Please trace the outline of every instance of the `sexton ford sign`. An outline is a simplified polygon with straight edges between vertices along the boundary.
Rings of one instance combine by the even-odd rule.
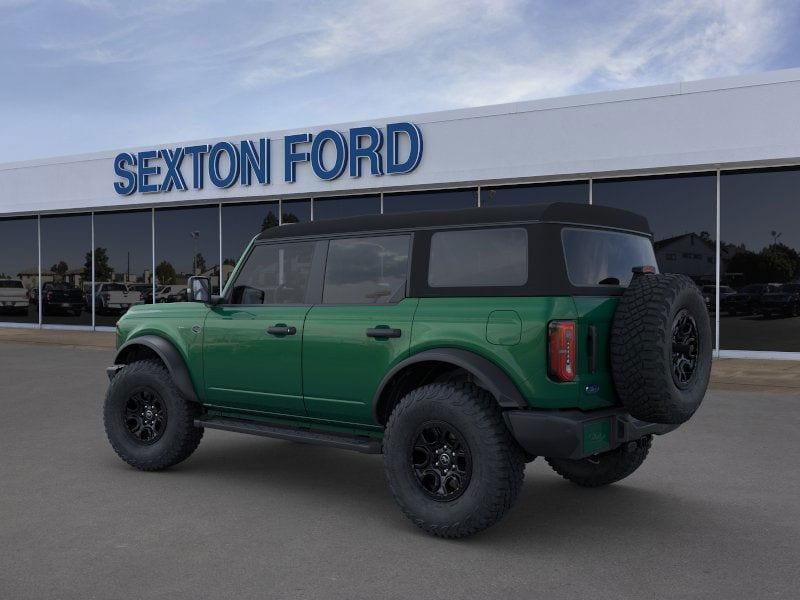
[[[238,144],[226,141],[216,143],[147,150],[135,153],[123,152],[114,157],[114,171],[117,178],[113,188],[119,196],[137,193],[165,193],[174,190],[203,189],[207,179],[214,187],[227,188],[235,185],[250,186],[254,181],[264,185],[270,184],[271,169],[270,138],[261,138],[257,140],[241,140]],[[423,149],[422,133],[417,125],[405,122],[387,124],[385,130],[370,126],[352,128],[345,134],[327,128],[314,135],[307,133],[288,135],[283,138],[283,180],[288,183],[296,182],[296,165],[309,162],[315,176],[322,180],[334,180],[348,170],[350,177],[361,177],[365,165],[370,176],[407,173],[414,170],[421,160]]]

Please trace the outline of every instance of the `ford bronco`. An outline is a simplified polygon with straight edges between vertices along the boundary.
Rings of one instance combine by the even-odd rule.
[[[709,318],[699,288],[686,276],[658,273],[647,220],[633,213],[589,205],[551,204],[350,218],[270,228],[251,241],[219,296],[211,295],[209,279],[195,276],[189,280],[189,302],[133,306],[117,323],[118,348],[104,407],[105,428],[112,447],[122,459],[139,470],[156,471],[183,461],[195,451],[206,429],[219,429],[382,455],[390,492],[405,515],[421,529],[441,537],[465,537],[496,523],[520,494],[525,463],[540,455],[558,474],[580,486],[600,487],[630,476],[646,459],[654,436],[668,433],[691,417],[703,399],[709,379],[712,347]]]

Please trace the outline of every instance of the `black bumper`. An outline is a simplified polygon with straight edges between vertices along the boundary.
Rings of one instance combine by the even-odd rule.
[[[586,412],[575,410],[560,411],[556,410],[511,410],[504,413],[505,420],[514,437],[523,449],[531,455],[556,458],[579,459],[615,449],[621,445],[650,434],[661,435],[674,430],[679,426],[650,423],[633,418],[623,409],[614,408]]]

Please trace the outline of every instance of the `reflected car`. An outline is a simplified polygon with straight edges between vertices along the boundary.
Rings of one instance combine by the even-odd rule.
[[[42,287],[42,309],[45,314],[58,313],[66,313],[78,316],[83,312],[85,304],[85,299],[80,289],[68,283],[59,283],[47,282]]]
[[[750,284],[745,286],[737,292],[726,297],[724,301],[721,301],[721,311],[726,311],[730,316],[741,315],[750,315],[757,314],[759,310],[762,296],[765,294],[777,291],[779,288],[779,284]]]
[[[99,282],[95,284],[95,309],[98,314],[117,313],[123,313],[128,310],[131,306],[143,303],[140,292],[134,290],[130,290],[127,285],[121,283]],[[86,300],[87,306],[91,306],[91,296],[87,293]]]
[[[186,288],[186,284],[180,285],[170,284],[172,285],[166,285],[159,289],[156,294],[156,302],[163,303],[169,303],[182,301],[186,301],[187,297]]]
[[[18,314],[27,315],[30,301],[28,292],[20,279],[0,279],[0,311],[4,313]]]
[[[716,311],[716,287],[713,285],[703,285],[701,290],[706,306],[710,313]],[[725,303],[726,299],[730,297],[736,293],[734,289],[728,286],[720,286],[719,290],[720,292],[720,303],[721,307]]]
[[[791,317],[800,315],[800,283],[783,284],[778,290],[762,295],[759,308],[759,312],[766,317],[778,316]]]
[[[152,284],[144,283],[139,283],[135,284],[127,284],[127,287],[130,292],[134,292],[139,294],[139,296],[143,303],[148,303],[152,302]]]

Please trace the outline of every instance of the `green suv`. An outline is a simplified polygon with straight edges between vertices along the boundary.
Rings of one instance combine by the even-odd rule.
[[[705,394],[711,367],[711,335],[708,315],[700,290],[685,276],[658,274],[647,220],[633,213],[589,205],[551,204],[349,218],[271,228],[252,239],[220,296],[211,295],[208,278],[189,279],[189,303],[135,305],[118,321],[118,346],[104,408],[104,424],[112,447],[123,460],[142,471],[161,470],[188,458],[197,447],[205,429],[220,429],[382,455],[390,491],[406,516],[425,531],[443,537],[464,537],[492,525],[508,511],[521,490],[525,463],[541,455],[557,473],[578,485],[592,487],[613,483],[633,473],[646,458],[653,436],[667,433],[692,416]]]

